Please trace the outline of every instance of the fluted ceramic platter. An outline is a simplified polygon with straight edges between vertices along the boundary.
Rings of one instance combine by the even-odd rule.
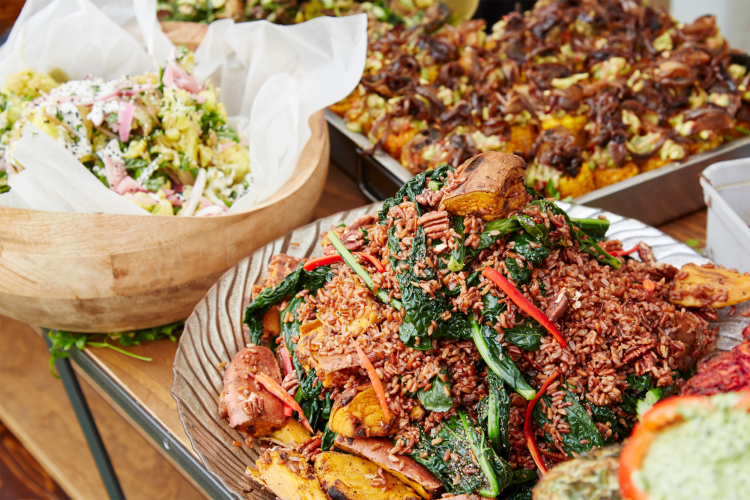
[[[187,320],[173,366],[175,377],[171,393],[176,400],[180,418],[191,443],[205,465],[226,487],[240,498],[273,500],[275,495],[260,489],[245,476],[246,466],[254,464],[258,456],[257,450],[246,445],[240,433],[231,429],[224,419],[219,418],[217,404],[223,383],[223,370],[218,366],[223,362],[228,362],[247,343],[249,333],[242,321],[244,309],[250,301],[252,285],[262,283],[270,258],[277,253],[285,253],[297,258],[322,256],[320,235],[342,221],[348,224],[365,214],[375,214],[381,205],[374,204],[327,217],[293,231],[284,237],[266,245],[233,267],[212,287]],[[604,214],[612,222],[606,237],[621,240],[626,249],[642,241],[651,246],[658,261],[671,264],[678,268],[687,263],[703,264],[709,261],[684,244],[678,242],[657,229],[637,221],[589,207],[559,203],[573,218],[589,218]],[[741,337],[742,318],[738,313],[730,318],[725,310],[720,313],[721,332],[718,347],[725,350],[736,344]],[[234,441],[243,442],[241,447],[232,446]]]

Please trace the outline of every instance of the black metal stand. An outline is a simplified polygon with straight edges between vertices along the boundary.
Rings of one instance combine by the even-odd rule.
[[[143,407],[86,354],[75,348],[71,348],[69,359],[56,359],[56,365],[90,446],[111,499],[125,499],[98,432],[86,401],[81,392],[76,375],[69,360],[74,361],[79,368],[141,429],[148,435],[155,445],[161,448],[170,458],[176,466],[180,468],[209,496],[215,500],[238,500],[215,476],[210,473],[198,459]],[[49,329],[42,328],[43,336],[49,348],[51,344],[48,337]],[[111,485],[115,485],[116,490],[109,489]]]
[[[80,424],[110,499],[115,500],[126,500],[118,478],[111,463],[110,459],[77,378],[68,358],[58,358],[54,362]],[[43,337],[49,349],[52,345],[48,335],[49,331],[43,328]]]

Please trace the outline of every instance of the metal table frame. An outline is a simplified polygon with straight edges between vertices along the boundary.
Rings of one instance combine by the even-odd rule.
[[[85,353],[74,348],[69,351],[70,357],[56,359],[55,364],[85,436],[109,496],[113,500],[126,500],[122,489],[81,388],[76,374],[71,364],[71,360],[129,416],[173,461],[179,467],[188,474],[203,491],[215,500],[236,500],[237,497],[227,490],[204,466],[201,462],[158,422],[131,396]],[[52,343],[48,337],[50,330],[42,328],[42,335],[49,349]]]

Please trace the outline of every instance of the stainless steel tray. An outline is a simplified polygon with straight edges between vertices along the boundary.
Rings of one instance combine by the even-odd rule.
[[[705,207],[702,190],[699,181],[700,173],[713,163],[746,157],[750,157],[750,137],[745,137],[701,154],[693,156],[684,162],[677,162],[595,191],[574,199],[575,203],[606,210],[656,226]],[[339,166],[356,179],[362,192],[373,201],[380,201],[394,194],[403,183],[414,176],[399,163],[381,150],[370,156],[361,156],[361,151],[371,147],[371,143],[363,134],[353,132],[347,129],[344,121],[330,110],[326,110],[326,118],[329,124],[329,133],[331,140],[331,159]]]

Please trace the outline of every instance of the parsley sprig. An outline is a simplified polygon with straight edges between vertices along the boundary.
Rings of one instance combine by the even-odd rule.
[[[50,372],[55,378],[59,378],[54,369],[55,359],[68,358],[70,349],[74,347],[83,351],[86,347],[99,348],[108,348],[128,356],[144,361],[152,361],[152,358],[136,355],[112,344],[107,341],[117,341],[120,346],[127,347],[139,345],[144,341],[153,341],[168,338],[173,342],[177,342],[177,337],[184,327],[184,321],[181,320],[167,325],[129,332],[120,332],[100,334],[78,334],[65,331],[50,331],[48,335],[52,343],[49,362]]]

